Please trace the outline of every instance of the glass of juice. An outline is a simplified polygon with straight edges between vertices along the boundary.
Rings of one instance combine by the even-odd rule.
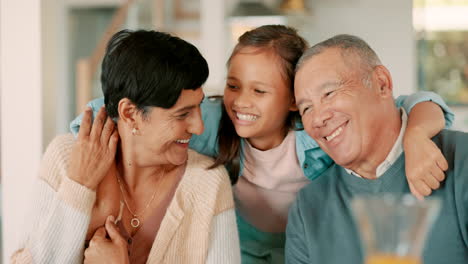
[[[365,264],[422,264],[421,255],[426,236],[439,212],[440,206],[440,200],[436,198],[427,198],[423,201],[420,201],[408,194],[399,194],[389,193],[385,194],[359,196],[355,197],[351,203],[352,210],[365,254]]]

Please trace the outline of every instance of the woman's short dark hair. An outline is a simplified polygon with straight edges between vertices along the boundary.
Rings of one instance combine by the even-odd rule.
[[[112,118],[118,117],[118,104],[121,99],[128,98],[145,114],[148,106],[153,106],[165,108],[170,108],[175,104],[183,89],[195,90],[201,87],[208,77],[209,72],[207,63],[195,46],[181,39],[162,32],[140,30],[136,31],[122,30],[114,35],[108,43],[102,66],[101,80],[107,113]]]

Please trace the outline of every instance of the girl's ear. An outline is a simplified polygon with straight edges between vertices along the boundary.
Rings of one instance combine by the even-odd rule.
[[[124,98],[119,101],[118,106],[119,122],[123,122],[133,128],[137,119],[138,110],[134,103],[129,99],[128,98]]]
[[[296,112],[294,111],[298,111],[298,106],[297,108],[296,102],[294,96],[292,96],[291,102],[290,104],[289,111]]]

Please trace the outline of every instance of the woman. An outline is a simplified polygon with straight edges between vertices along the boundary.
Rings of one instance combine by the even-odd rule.
[[[121,31],[114,35],[108,45],[102,67],[101,81],[106,105],[99,112],[91,126],[92,113],[90,108],[85,112],[77,140],[71,135],[59,136],[50,145],[44,156],[35,195],[31,221],[32,225],[24,241],[12,257],[12,262],[25,263],[82,263],[130,263],[240,263],[240,255],[231,188],[227,172],[221,166],[213,170],[206,169],[214,161],[187,148],[192,134],[201,134],[204,128],[201,118],[200,105],[204,96],[201,87],[208,77],[208,67],[205,60],[194,46],[176,37],[153,31]],[[118,120],[116,128],[112,119]]]

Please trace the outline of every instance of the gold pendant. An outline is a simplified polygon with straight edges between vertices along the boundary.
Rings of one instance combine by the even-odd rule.
[[[137,228],[140,224],[140,221],[135,215],[134,218],[131,219],[131,225],[133,228]]]

